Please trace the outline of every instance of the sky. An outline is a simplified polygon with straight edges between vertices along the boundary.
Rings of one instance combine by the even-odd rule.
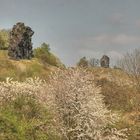
[[[79,59],[84,56],[88,58],[96,58],[100,59],[104,54],[110,56],[112,65],[114,65],[117,59],[122,57],[125,53],[131,51],[136,48],[140,48],[140,0],[0,0],[0,29],[8,29],[12,28],[15,23],[20,22],[24,22],[26,25],[31,27],[35,32],[33,39],[33,46],[37,47],[44,42],[48,43],[53,53],[57,55],[65,65],[72,66],[76,64]]]

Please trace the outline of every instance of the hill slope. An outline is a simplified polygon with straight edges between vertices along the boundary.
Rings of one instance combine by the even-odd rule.
[[[5,80],[6,77],[11,77],[15,79],[16,80],[22,81],[23,80],[28,77],[39,77],[43,79],[45,79],[51,71],[55,70],[56,68],[57,70],[57,67],[49,65],[50,64],[45,64],[41,63],[39,59],[35,58],[34,58],[30,60],[22,60],[18,61],[9,59],[7,55],[7,51],[0,50],[0,80]]]
[[[129,139],[131,140],[135,140],[140,138],[140,105],[139,107],[140,99],[140,95],[139,91],[136,91],[135,85],[132,80],[126,73],[121,70],[117,69],[103,68],[89,68],[88,71],[91,71],[95,77],[95,81],[97,85],[101,87],[102,91],[101,93],[105,96],[105,102],[108,107],[113,111],[117,111],[120,112],[121,118],[116,127],[121,128],[130,128],[130,134]],[[7,51],[2,51],[1,49],[0,54],[0,81],[5,80],[6,77],[11,77],[15,79],[16,80],[23,81],[25,78],[30,77],[39,77],[43,79],[46,79],[50,73],[50,72],[54,71],[59,68],[45,63],[41,63],[40,59],[34,58],[31,60],[23,60],[17,61],[9,59],[7,55]]]
[[[121,117],[121,119],[116,125],[116,127],[121,128],[128,128],[129,130],[129,134],[130,134],[128,139],[131,140],[139,140],[140,138],[140,91],[136,89],[136,84],[132,78],[133,77],[128,76],[125,72],[119,69],[103,68],[90,68],[89,70],[94,73],[96,84],[101,87],[102,91],[101,93],[103,94],[105,98],[104,99],[105,103],[112,111],[116,111],[120,113]]]

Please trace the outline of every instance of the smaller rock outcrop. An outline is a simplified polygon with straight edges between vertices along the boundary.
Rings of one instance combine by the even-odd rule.
[[[104,56],[100,59],[100,63],[101,67],[108,68],[109,68],[110,60],[110,58],[106,55],[102,55]]]
[[[13,26],[12,31],[10,33],[10,41],[8,50],[8,54],[10,57],[10,58],[18,60],[21,59],[31,59],[33,57],[32,44],[32,37],[34,33],[30,27],[24,25],[24,23],[21,22],[17,23],[17,24]]]

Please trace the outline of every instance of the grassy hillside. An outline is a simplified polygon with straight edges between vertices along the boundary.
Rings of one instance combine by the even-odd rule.
[[[105,95],[104,96],[104,101],[108,108],[114,112],[119,112],[121,119],[116,125],[116,127],[120,129],[127,128],[128,128],[130,134],[129,136],[129,140],[139,140],[140,138],[140,91],[137,90],[134,82],[126,73],[119,69],[103,68],[95,67],[93,68],[88,68],[88,71],[92,72],[95,78],[95,81],[96,85],[101,87],[101,94]],[[50,72],[55,71],[59,68],[46,63],[43,63],[40,59],[34,58],[31,60],[23,60],[17,61],[9,59],[7,55],[7,51],[1,49],[0,54],[0,81],[4,81],[6,77],[11,77],[19,81],[23,81],[28,77],[39,77],[42,79],[46,79],[50,73]],[[24,108],[24,103],[23,106]]]
[[[4,80],[7,77],[11,77],[15,79],[16,80],[22,81],[23,80],[27,78],[28,77],[39,77],[43,79],[44,79],[48,76],[49,72],[54,70],[58,68],[57,67],[47,64],[45,64],[41,63],[39,59],[35,58],[34,58],[31,60],[22,60],[18,61],[9,59],[7,55],[7,51],[3,50],[0,50],[0,80]]]
[[[116,125],[117,128],[128,128],[129,130],[130,135],[129,136],[129,140],[139,140],[140,138],[140,91],[136,89],[136,85],[134,82],[134,80],[129,77],[126,73],[119,69],[101,68],[93,68],[89,69],[89,70],[94,73],[96,84],[101,87],[102,91],[101,93],[105,96],[104,100],[109,109],[119,112],[121,116],[121,120]]]

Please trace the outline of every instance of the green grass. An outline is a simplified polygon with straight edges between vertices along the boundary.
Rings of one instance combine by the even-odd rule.
[[[140,94],[135,89],[133,85],[125,85],[125,81],[126,82],[130,80],[127,74],[122,71],[118,69],[91,68],[88,70],[94,73],[97,85],[101,86],[102,92],[101,92],[105,97],[105,102],[108,107],[113,111],[118,111],[122,114],[121,119],[116,125],[117,128],[129,128],[130,135],[128,140],[136,140],[140,139],[140,105],[139,107],[140,99]],[[36,127],[42,119],[43,123],[49,123],[50,119],[47,109],[42,106],[36,104],[32,99],[29,101],[19,97],[15,102],[10,103],[3,105],[0,110],[0,139],[3,140],[59,140],[56,136],[48,132],[47,134],[39,130],[35,130]],[[6,80],[6,77],[11,77],[19,81],[24,81],[28,77],[39,77],[42,79],[46,79],[50,73],[50,72],[54,71],[58,68],[50,65],[46,65],[46,63],[41,63],[40,59],[34,58],[31,60],[22,60],[20,61],[10,60],[7,55],[7,51],[3,50],[0,50],[0,81]],[[116,80],[121,83],[122,85],[116,82],[108,80],[110,74],[114,79],[112,80]],[[43,118],[39,119],[31,116],[36,116],[36,112],[38,114]]]
[[[55,69],[55,67],[48,65],[50,66],[47,66],[40,62],[41,61],[36,58],[31,59],[33,60],[22,60],[18,61],[9,59],[7,55],[7,51],[3,50],[0,50],[0,81],[5,80],[6,77],[11,77],[15,79],[16,80],[22,81],[28,77],[39,77],[43,79],[45,79],[49,76],[48,75],[52,69]]]
[[[45,107],[35,100],[34,97],[30,96],[26,97],[28,96],[21,95],[23,96],[17,96],[16,99],[10,102],[6,103],[6,102],[1,106],[0,111],[0,139],[3,140],[59,140],[57,136],[50,131],[49,129],[41,127],[42,126],[44,125],[48,127],[51,122],[51,116],[47,110],[47,107]]]

